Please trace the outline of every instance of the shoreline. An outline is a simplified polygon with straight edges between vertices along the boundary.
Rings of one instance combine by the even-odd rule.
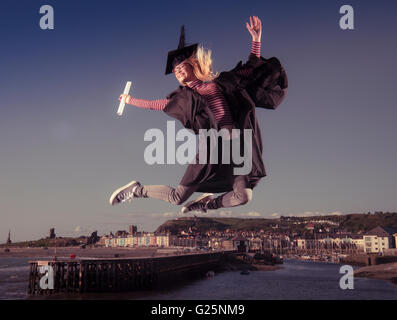
[[[276,265],[269,265],[253,264],[252,266],[257,269],[252,271],[274,271],[284,269],[284,267],[283,266],[278,264]]]
[[[269,265],[255,264],[235,263],[231,262],[233,263],[225,263],[227,264],[223,267],[225,271],[274,271],[283,269],[285,268],[281,265]]]
[[[150,257],[167,255],[167,253],[161,251],[164,250],[156,247],[121,248],[97,247],[88,247],[84,249],[80,247],[56,247],[56,258],[69,258],[71,254],[75,255],[75,259],[84,258],[114,258],[116,254],[121,258],[125,257],[128,258],[133,258]],[[33,259],[50,258],[52,259],[55,255],[55,248],[50,246],[47,250],[41,247],[36,248],[14,248],[10,247],[10,252],[0,251],[0,259],[5,258],[29,258]],[[178,249],[175,249],[176,252]]]
[[[121,247],[114,248],[108,247],[91,247],[83,249],[79,247],[58,247],[56,250],[56,255],[57,259],[65,258],[69,258],[71,254],[76,255],[74,259],[85,258],[96,258],[100,259],[107,258],[114,258],[116,254],[120,258],[143,258],[162,257],[176,254],[176,252],[180,252],[180,248],[174,248],[170,247],[166,248],[150,247],[125,248]],[[37,248],[10,248],[10,252],[0,251],[0,260],[4,258],[29,258],[32,260],[53,259],[55,254],[55,248],[52,247],[47,249],[47,250],[41,247]],[[254,271],[273,271],[283,269],[282,265],[273,265],[251,264],[238,260],[234,261],[226,261],[223,269],[231,271],[241,271],[245,270]]]
[[[354,276],[361,277],[376,279],[383,280],[387,280],[391,282],[395,285],[397,285],[397,262],[392,262],[394,263],[389,263],[362,267],[354,271]]]

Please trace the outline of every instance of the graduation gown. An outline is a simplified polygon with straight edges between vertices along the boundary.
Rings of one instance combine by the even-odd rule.
[[[252,171],[245,176],[248,188],[254,188],[262,177],[266,176],[265,168],[262,157],[263,146],[261,134],[256,115],[256,108],[275,109],[283,100],[286,94],[288,86],[287,76],[283,67],[278,59],[274,57],[266,59],[261,56],[260,58],[251,53],[246,63],[239,62],[233,70],[223,72],[214,80],[229,106],[233,120],[240,131],[240,138],[243,142],[243,129],[252,129]],[[212,128],[219,130],[215,117],[208,105],[207,99],[192,89],[186,86],[179,86],[179,88],[168,95],[169,102],[163,110],[168,115],[180,121],[185,128],[193,130],[197,135],[200,129],[208,129]],[[199,164],[197,154],[195,163],[189,164],[180,184],[185,186],[200,185],[196,192],[211,192],[216,193],[233,191],[233,181],[235,177],[233,173],[234,163],[230,164]],[[244,69],[252,69],[251,77],[246,78],[236,72]]]

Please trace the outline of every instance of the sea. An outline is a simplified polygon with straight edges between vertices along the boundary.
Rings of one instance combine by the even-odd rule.
[[[116,293],[90,294],[70,296],[59,295],[55,299],[107,299],[184,300],[307,300],[397,300],[397,285],[385,280],[361,278],[354,278],[352,289],[341,289],[339,283],[342,276],[340,269],[341,265],[336,263],[289,260],[284,260],[283,269],[272,271],[252,271],[247,275],[243,275],[238,271],[229,271],[218,273],[210,277],[202,276],[197,279],[167,288],[129,293]],[[28,260],[36,260],[32,258],[0,258],[0,300],[31,299],[27,293],[28,287],[29,267]]]

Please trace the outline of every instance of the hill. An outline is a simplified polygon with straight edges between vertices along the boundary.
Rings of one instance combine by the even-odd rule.
[[[304,233],[305,225],[310,222],[314,222],[318,221],[319,225],[330,225],[336,230],[355,233],[361,232],[365,232],[379,225],[387,227],[397,227],[397,213],[381,212],[377,212],[373,214],[362,214],[362,213],[342,215],[299,217],[288,216],[275,219],[255,218],[221,218],[199,217],[192,217],[180,218],[172,220],[168,220],[157,228],[156,232],[171,232],[171,234],[177,234],[181,231],[186,231],[193,227],[197,232],[218,231],[223,231],[227,229],[232,229],[238,231],[280,230],[293,232]]]

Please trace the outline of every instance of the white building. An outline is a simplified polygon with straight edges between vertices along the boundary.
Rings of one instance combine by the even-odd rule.
[[[387,249],[395,248],[395,237],[392,235],[396,232],[396,228],[392,228],[377,226],[377,227],[369,231],[363,236],[364,244],[364,251],[367,253],[380,253]]]

